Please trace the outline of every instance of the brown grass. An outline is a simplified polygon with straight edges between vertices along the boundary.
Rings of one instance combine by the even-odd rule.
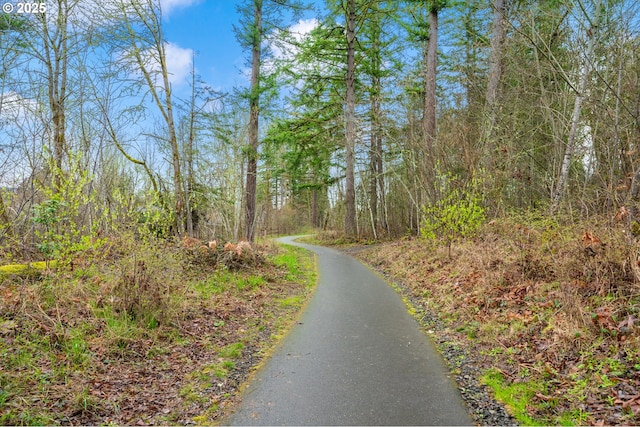
[[[164,241],[140,242],[124,237],[103,240],[100,245],[75,254],[69,265],[38,279],[22,280],[18,277],[4,277],[0,287],[0,424],[170,424],[209,423],[221,416],[225,407],[233,404],[238,387],[262,353],[287,324],[298,307],[282,307],[281,299],[307,295],[307,273],[300,273],[292,281],[291,272],[269,260],[283,250],[273,245],[252,248],[251,256],[229,257],[232,266],[226,266],[222,248],[205,252]],[[224,351],[229,346],[238,346],[235,352]]]
[[[544,423],[559,423],[563,415],[578,423],[587,422],[613,424],[635,423],[640,415],[640,401],[632,400],[640,391],[640,292],[631,264],[637,262],[637,250],[622,230],[602,220],[568,226],[544,219],[512,218],[493,221],[486,225],[478,238],[453,245],[453,258],[448,257],[446,246],[428,250],[420,240],[405,240],[386,244],[361,252],[362,258],[405,284],[411,297],[438,314],[456,332],[461,344],[485,355],[485,368],[496,367],[511,381],[528,381],[543,384],[550,400],[532,400],[529,407],[530,415]]]

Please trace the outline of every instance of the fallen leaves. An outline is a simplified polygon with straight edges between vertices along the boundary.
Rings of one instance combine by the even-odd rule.
[[[638,324],[640,326],[640,320],[634,315],[628,314],[623,320],[619,322],[615,320],[610,308],[606,307],[600,307],[596,311],[592,316],[592,321],[596,328],[602,331],[606,331],[620,340],[624,340],[628,336],[634,333],[636,333]]]
[[[532,230],[528,227],[505,227],[497,220],[487,227],[486,235],[453,248],[458,257],[451,259],[435,250],[426,251],[423,245],[413,240],[378,245],[360,252],[358,256],[403,284],[411,296],[447,323],[449,331],[458,331],[456,344],[471,351],[486,368],[500,368],[512,382],[536,380],[545,383],[546,389],[535,394],[528,410],[535,418],[551,424],[558,423],[558,413],[581,413],[583,418],[572,420],[579,424],[636,424],[640,415],[640,325],[637,294],[628,267],[615,255],[622,253],[610,236],[589,230],[553,240],[548,230]],[[544,238],[549,240],[544,245],[539,242]]]
[[[223,247],[212,244],[205,245],[193,239],[171,247],[171,251],[189,255],[188,280],[166,289],[179,292],[171,297],[181,300],[181,304],[172,306],[174,321],[158,323],[146,328],[136,324],[135,320],[113,310],[116,301],[108,296],[114,285],[106,278],[88,277],[86,290],[75,284],[78,288],[48,308],[41,299],[40,284],[25,286],[3,286],[0,290],[0,367],[4,390],[10,390],[0,408],[0,420],[16,424],[24,413],[43,414],[29,422],[40,424],[92,425],[105,424],[127,425],[174,424],[182,425],[215,421],[235,401],[239,384],[243,382],[265,348],[272,344],[272,334],[282,328],[296,308],[281,306],[279,300],[294,296],[302,297],[307,294],[305,268],[291,280],[289,272],[266,260],[266,256],[250,245],[239,243],[241,254],[237,272],[211,269],[218,256],[224,253]],[[233,343],[241,345],[232,360],[222,359],[219,352]],[[215,287],[215,292],[203,295],[195,288],[199,285]],[[245,264],[245,256],[249,256],[256,262]],[[303,255],[294,255],[299,261]]]
[[[637,395],[623,398],[620,397],[615,400],[613,404],[620,404],[623,410],[629,410],[636,416],[640,416],[640,394]]]

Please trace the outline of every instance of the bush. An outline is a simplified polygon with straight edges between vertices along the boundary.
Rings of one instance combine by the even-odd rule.
[[[441,198],[433,204],[423,208],[423,217],[420,229],[422,237],[429,241],[442,238],[446,240],[450,254],[452,244],[456,239],[469,237],[476,234],[485,220],[485,210],[483,206],[483,199],[479,190],[480,182],[474,178],[470,185],[460,188],[454,187],[455,177],[448,175],[438,176],[436,181],[441,183],[440,188]]]
[[[129,242],[125,239],[121,244],[123,251],[129,252],[115,262],[112,281],[113,285],[110,292],[115,313],[123,313],[143,326],[156,326],[160,323],[165,324],[173,322],[179,311],[175,301],[177,287],[184,272],[177,253],[172,247],[167,247],[159,240],[135,248],[129,247],[135,242]]]

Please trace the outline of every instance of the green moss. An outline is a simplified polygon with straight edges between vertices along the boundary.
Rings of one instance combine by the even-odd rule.
[[[212,381],[213,378],[216,378],[220,380],[225,379],[229,373],[229,371],[235,367],[234,363],[229,361],[225,361],[227,362],[217,363],[206,366],[202,369],[202,375],[200,379],[204,381]]]
[[[47,267],[47,262],[43,261],[38,262],[33,262],[25,264],[12,264],[0,266],[0,277],[3,275],[33,276],[37,276],[43,271],[47,270],[47,268],[54,268],[58,265],[56,261],[50,261]]]
[[[182,387],[179,392],[179,396],[183,398],[186,401],[192,403],[201,403],[206,402],[206,398],[201,395],[198,389],[198,386],[192,383],[188,383]]]
[[[214,403],[202,414],[192,418],[196,425],[210,425],[216,423],[216,413],[219,409],[219,405]]]
[[[506,405],[514,417],[523,425],[544,425],[548,424],[541,420],[537,420],[529,415],[527,407],[531,405],[531,401],[535,394],[543,392],[543,387],[538,383],[528,381],[517,383],[507,383],[501,372],[495,369],[489,369],[481,379],[481,382],[485,384],[493,390],[496,399]]]

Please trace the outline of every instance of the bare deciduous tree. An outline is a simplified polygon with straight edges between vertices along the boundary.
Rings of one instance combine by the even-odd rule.
[[[582,102],[586,95],[593,62],[595,60],[594,55],[598,33],[599,22],[602,6],[600,0],[596,0],[593,17],[585,16],[591,26],[586,30],[587,40],[587,49],[584,56],[578,84],[576,91],[572,117],[571,115],[570,129],[560,171],[557,179],[552,197],[551,213],[555,213],[561,200],[565,193],[567,185],[571,163],[573,159],[576,146],[576,141],[581,114]],[[587,13],[581,3],[582,12]]]
[[[170,148],[171,158],[171,164],[173,171],[173,187],[175,198],[176,233],[181,236],[185,230],[185,201],[182,172],[180,148],[178,142],[174,113],[172,90],[167,62],[167,45],[163,35],[162,22],[162,13],[159,2],[155,0],[134,1],[118,0],[117,4],[119,15],[118,17],[124,25],[123,29],[126,40],[124,60],[129,61],[142,76],[147,89],[166,126],[166,139]]]

